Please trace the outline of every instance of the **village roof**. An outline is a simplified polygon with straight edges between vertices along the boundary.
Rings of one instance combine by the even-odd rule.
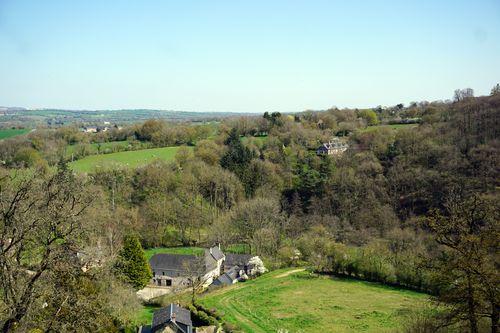
[[[160,269],[164,270],[185,272],[187,270],[191,268],[195,268],[200,258],[194,255],[172,254],[159,253],[152,256],[149,262],[152,270],[156,270]]]
[[[214,282],[215,285],[219,285],[223,284],[228,285],[233,284],[233,281],[237,279],[239,274],[240,268],[237,266],[233,266],[226,272],[217,278]]]
[[[218,246],[215,246],[210,248],[210,252],[214,259],[216,260],[220,260],[224,258],[225,256],[224,254]]]
[[[224,264],[224,266],[228,267],[237,266],[243,267],[248,264],[249,260],[255,255],[247,254],[236,254],[228,253],[227,255],[226,253],[226,258]]]
[[[153,313],[153,318],[151,328],[153,332],[158,328],[168,323],[175,323],[183,332],[187,333],[191,333],[192,324],[190,311],[179,306],[175,304],[170,304],[168,307],[162,308],[158,310]]]
[[[220,276],[214,281],[214,285],[229,285],[233,284],[233,279],[226,273],[224,273],[224,274]]]

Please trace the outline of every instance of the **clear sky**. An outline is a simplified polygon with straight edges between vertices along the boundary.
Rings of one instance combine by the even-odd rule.
[[[117,1],[105,0],[0,0],[0,105],[81,109],[155,108],[180,110],[261,112],[266,111],[297,111],[332,107],[362,107],[451,98],[455,88],[473,87],[478,95],[487,94],[492,86],[500,80],[500,0],[417,0],[413,1],[309,0],[157,0]]]

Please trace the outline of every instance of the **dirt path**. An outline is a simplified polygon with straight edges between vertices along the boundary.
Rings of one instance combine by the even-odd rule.
[[[285,277],[292,274],[303,271],[306,269],[304,268],[300,268],[302,269],[297,269],[286,272],[278,275],[273,278],[280,278]]]

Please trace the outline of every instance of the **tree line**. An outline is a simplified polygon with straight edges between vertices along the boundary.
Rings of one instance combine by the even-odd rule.
[[[228,119],[219,124],[216,132],[197,136],[194,150],[180,148],[173,162],[157,161],[136,169],[114,167],[97,169],[87,175],[75,175],[66,168],[64,158],[48,162],[43,152],[40,157],[59,170],[40,167],[2,170],[2,237],[0,259],[6,274],[1,286],[3,293],[1,308],[5,331],[34,324],[42,330],[70,330],[71,305],[87,302],[89,318],[82,316],[80,327],[98,330],[124,327],[130,320],[136,300],[114,310],[114,297],[99,297],[106,290],[125,298],[148,281],[148,273],[122,276],[121,271],[143,271],[138,247],[210,245],[219,242],[224,248],[243,244],[250,252],[260,255],[270,268],[307,264],[318,272],[369,280],[429,292],[447,307],[433,319],[429,332],[450,328],[479,332],[487,327],[494,333],[498,328],[498,244],[499,130],[500,94],[482,97],[465,96],[454,102],[417,103],[386,109],[309,111],[294,115],[268,113],[263,116]],[[134,126],[134,139],[157,145],[169,144],[170,126],[154,120]],[[349,150],[339,157],[317,156],[314,149],[334,136],[344,137],[349,143]],[[420,118],[419,124],[396,130],[376,124],[391,117]],[[47,299],[61,275],[67,277],[67,291],[50,303]],[[29,303],[22,298],[25,286],[31,286]],[[43,252],[48,250],[50,262],[45,264]],[[181,125],[175,131],[184,132],[187,126]],[[100,318],[93,323],[85,321],[91,317]],[[41,272],[32,284],[25,283]],[[33,146],[35,137],[29,136],[27,140]],[[50,188],[57,185],[56,195]],[[124,262],[123,257],[136,259]]]

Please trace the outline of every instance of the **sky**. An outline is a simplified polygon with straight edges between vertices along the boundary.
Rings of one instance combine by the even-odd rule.
[[[450,99],[454,89],[472,87],[478,96],[488,94],[492,86],[500,81],[500,0],[396,0],[390,1],[362,0],[246,0],[157,0],[117,1],[105,0],[0,0],[0,105],[36,108],[97,109],[128,109],[143,108],[172,110],[256,112],[273,111],[289,112],[333,107],[371,107],[416,101]]]

